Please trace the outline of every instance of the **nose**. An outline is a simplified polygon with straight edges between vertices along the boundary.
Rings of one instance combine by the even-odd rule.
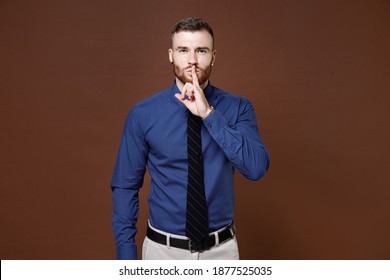
[[[189,61],[188,61],[190,65],[197,65],[197,57],[196,52],[190,52],[189,59]]]

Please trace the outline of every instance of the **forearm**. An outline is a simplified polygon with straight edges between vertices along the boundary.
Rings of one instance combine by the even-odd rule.
[[[225,156],[230,160],[234,167],[240,171],[246,178],[253,180],[258,180],[265,174],[269,164],[269,158],[267,150],[261,140],[256,127],[255,117],[251,116],[245,125],[233,125],[229,124],[222,114],[216,108],[216,111],[203,120],[204,123],[212,137],[224,152]]]
[[[135,241],[135,237],[137,230],[136,225],[138,217],[138,207],[139,205],[138,190],[118,188],[116,187],[112,187],[113,210],[112,219],[112,224],[116,245],[116,259],[138,259],[137,248]]]

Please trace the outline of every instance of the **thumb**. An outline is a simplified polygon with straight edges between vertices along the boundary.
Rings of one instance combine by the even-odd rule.
[[[183,94],[176,93],[175,96],[176,98],[186,106],[187,106],[187,105],[189,101],[185,96],[185,94],[183,97]]]
[[[184,102],[185,98],[186,97],[181,94],[177,93],[176,92],[175,96],[179,101]]]
[[[191,110],[190,109],[191,105],[189,104],[191,104],[190,100],[189,100],[186,98],[185,97],[183,98],[182,94],[177,94],[179,93],[175,94],[175,97],[187,107],[187,109]]]

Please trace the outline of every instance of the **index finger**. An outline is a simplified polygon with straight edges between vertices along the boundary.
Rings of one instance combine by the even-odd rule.
[[[199,82],[196,74],[195,67],[193,64],[192,69],[192,81],[195,86],[199,86]]]

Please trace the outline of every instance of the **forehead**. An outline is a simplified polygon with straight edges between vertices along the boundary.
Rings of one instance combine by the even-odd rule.
[[[174,48],[177,47],[208,47],[211,49],[213,44],[213,40],[212,37],[208,31],[204,30],[199,30],[201,31],[181,31],[174,34],[172,38],[172,45]]]

